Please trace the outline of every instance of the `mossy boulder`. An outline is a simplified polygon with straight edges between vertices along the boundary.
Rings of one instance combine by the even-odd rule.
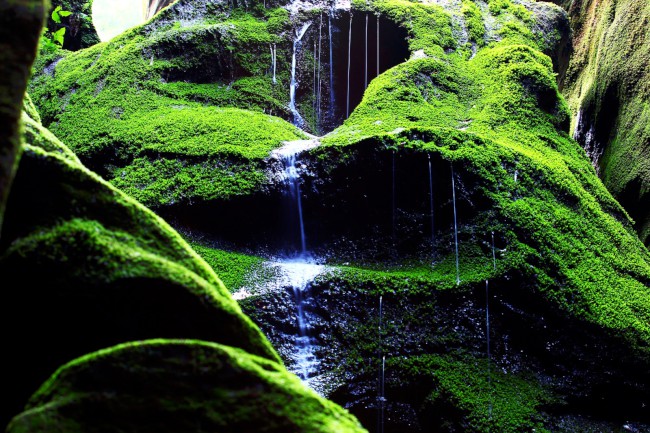
[[[180,432],[210,431],[231,432],[363,432],[357,421],[344,410],[305,387],[297,377],[288,374],[282,366],[266,358],[258,357],[239,349],[208,342],[184,340],[150,340],[142,342],[124,344],[87,355],[64,365],[32,396],[24,412],[12,420],[6,432],[11,433],[42,431],[95,432],[115,431],[126,432],[159,431]]]
[[[106,363],[123,369],[123,375],[104,375],[105,364],[95,362],[103,357],[91,355],[70,365],[72,377],[82,370],[82,390],[73,390],[75,383],[56,389],[67,397],[55,404],[62,412],[44,413],[39,406],[45,403],[42,393],[35,397],[39,408],[21,415],[9,429],[51,429],[67,416],[67,429],[117,429],[122,424],[138,431],[146,427],[135,422],[146,418],[155,424],[162,418],[171,417],[176,421],[165,426],[196,426],[197,414],[189,409],[200,402],[214,424],[236,432],[243,424],[273,431],[307,423],[321,426],[321,431],[363,431],[354,420],[341,409],[306,391],[283,367],[275,351],[253,323],[242,312],[210,267],[160,218],[86,169],[72,152],[25,112],[24,154],[10,195],[0,247],[0,269],[5,280],[3,302],[12,306],[12,314],[3,315],[2,327],[13,331],[5,335],[5,341],[17,350],[6,363],[4,371],[5,417],[17,414],[40,383],[61,365],[87,353],[120,343],[155,338],[200,339],[215,342],[159,342],[149,345],[128,344]],[[212,370],[218,364],[224,374],[236,374],[236,389],[245,375],[250,392],[241,389],[242,400],[202,400],[209,396],[192,394],[179,395],[174,374],[184,375],[199,368]],[[268,417],[259,410],[275,400],[324,409],[310,418],[294,409],[286,410],[283,402]],[[115,408],[115,400],[91,397],[75,399],[73,393],[105,394],[107,386],[114,391],[123,387],[126,404],[122,409]],[[135,395],[128,394],[136,380],[156,384],[155,389],[137,387]],[[161,389],[178,399],[179,411],[166,399],[159,400]],[[87,417],[91,408],[93,414],[104,413],[104,418]],[[88,376],[105,378],[99,382],[87,381]],[[211,389],[213,399],[224,391]],[[229,403],[245,404],[246,408],[236,408]],[[187,353],[198,356],[190,362]],[[260,405],[252,403],[258,395]],[[217,375],[215,384],[224,378]],[[173,365],[175,370],[164,372]],[[259,389],[269,387],[268,393]]]
[[[628,211],[635,222],[635,228],[647,246],[650,241],[650,128],[650,108],[650,74],[648,66],[650,55],[650,36],[647,31],[650,9],[648,2],[636,0],[599,2],[598,7],[587,1],[572,1],[569,9],[574,35],[574,51],[568,73],[561,84],[574,116],[574,136],[587,151],[605,184],[612,193]]]

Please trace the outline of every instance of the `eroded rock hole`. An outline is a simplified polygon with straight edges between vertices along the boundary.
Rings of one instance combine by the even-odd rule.
[[[302,53],[298,53],[299,58],[298,77],[299,85],[296,92],[297,107],[307,122],[307,128],[318,134],[328,133],[341,124],[361,101],[367,85],[378,75],[408,59],[410,54],[408,46],[406,30],[386,18],[369,13],[353,12],[340,12],[330,16],[324,16],[315,18],[304,41]]]

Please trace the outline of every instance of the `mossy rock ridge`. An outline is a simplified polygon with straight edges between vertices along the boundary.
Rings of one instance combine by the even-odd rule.
[[[364,432],[356,420],[343,409],[319,396],[304,386],[297,377],[288,374],[282,366],[266,358],[258,357],[239,349],[208,342],[185,340],[149,340],[108,348],[72,361],[62,367],[32,396],[25,411],[14,419],[7,429],[8,433],[41,431],[92,432],[195,432],[200,431],[241,432]]]
[[[24,153],[9,201],[0,249],[0,267],[7,278],[3,293],[5,305],[12,305],[12,313],[3,315],[3,328],[12,330],[5,338],[17,350],[4,371],[5,393],[11,404],[7,405],[7,414],[16,413],[36,387],[58,366],[85,353],[122,342],[158,337],[203,339],[241,348],[252,354],[278,361],[277,355],[260,331],[241,311],[210,267],[160,218],[83,167],[72,153],[50,134],[39,135],[38,127],[33,120],[25,137],[36,145],[24,145]]]

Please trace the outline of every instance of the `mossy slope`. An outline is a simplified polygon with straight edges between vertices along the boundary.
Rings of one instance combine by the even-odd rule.
[[[319,396],[304,386],[297,377],[290,375],[277,363],[231,347],[206,342],[185,340],[152,340],[144,342],[130,343],[103,350],[72,361],[59,369],[30,399],[26,411],[14,419],[6,431],[13,433],[51,430],[55,419],[57,431],[76,432],[104,432],[108,431],[137,432],[147,431],[170,432],[216,431],[225,432],[363,432],[357,421],[344,410]]]
[[[635,220],[637,232],[646,245],[650,242],[650,84],[650,36],[647,31],[650,18],[650,3],[638,0],[611,1],[606,0],[597,2],[577,1],[572,2],[569,9],[574,33],[574,51],[568,73],[562,84],[563,90],[575,117],[574,125],[576,138],[585,148],[598,168],[604,183]]]
[[[245,316],[210,267],[160,218],[86,169],[68,149],[36,121],[24,113],[26,127],[24,153],[9,201],[0,249],[0,269],[5,279],[3,303],[12,306],[12,314],[3,315],[2,327],[13,331],[5,336],[5,342],[16,350],[3,369],[6,416],[17,413],[32,392],[60,365],[86,353],[123,342],[161,337],[202,339],[220,343],[216,362],[227,371],[244,357],[275,372],[266,378],[251,378],[274,388],[273,396],[299,402],[313,400],[329,408],[327,415],[314,416],[323,424],[322,431],[339,426],[345,431],[358,431],[355,422],[337,408],[310,395],[281,366],[278,356],[256,326]],[[286,424],[305,422],[302,416],[297,419],[281,405],[275,408],[273,429]],[[152,404],[147,416],[172,414],[181,424],[195,418],[193,413],[184,418],[170,406]],[[39,407],[37,421],[41,429],[53,422],[48,412]],[[213,401],[200,401],[203,406],[213,408],[212,417],[217,418],[224,407]],[[272,425],[247,413],[244,420],[252,425]],[[241,420],[234,411],[220,421],[222,426]],[[156,351],[133,349],[155,364]],[[139,401],[152,401],[157,395],[147,394],[144,389]],[[249,395],[247,401],[249,410],[259,410]],[[136,378],[138,365],[125,366]],[[95,371],[93,366],[82,362],[84,371]],[[163,381],[159,385],[170,389],[175,385]],[[103,406],[91,397],[93,409]],[[196,342],[193,347],[216,347]],[[183,355],[179,355],[174,364],[182,364]],[[130,386],[112,381],[109,386]],[[186,369],[195,369],[197,364],[186,364]],[[106,428],[104,423],[92,425],[99,429]],[[182,400],[191,407],[189,395]],[[104,400],[106,410],[114,405]],[[107,425],[118,421],[106,418]],[[30,420],[26,429],[35,428]]]

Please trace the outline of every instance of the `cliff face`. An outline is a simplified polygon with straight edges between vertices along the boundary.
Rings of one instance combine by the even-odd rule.
[[[64,215],[62,224],[35,233],[30,254],[45,251],[45,270],[66,259],[64,278],[42,277],[63,287],[68,277],[94,288],[114,278],[134,293],[142,280],[120,280],[125,247],[166,265],[132,268],[170,290],[150,295],[178,321],[164,337],[207,339],[276,361],[256,329],[241,325],[253,341],[245,347],[212,335],[212,321],[243,318],[219,284],[219,299],[229,308],[202,316],[192,301],[181,302],[181,294],[200,290],[165,273],[179,261],[192,274],[208,272],[170,230],[150,241],[156,231],[131,220],[141,212],[108,213],[112,198],[97,205],[81,191],[98,187],[131,210],[134,196],[172,223],[229,285],[242,307],[268,337],[288,367],[359,418],[366,428],[394,432],[649,431],[650,301],[650,254],[638,237],[629,215],[602,183],[581,146],[569,134],[571,112],[556,83],[576,80],[575,63],[568,63],[569,18],[561,8],[547,3],[503,0],[419,2],[392,0],[315,5],[302,2],[231,2],[179,0],[146,23],[108,42],[75,53],[57,52],[40,58],[29,90],[45,124],[69,146],[75,156],[107,180],[59,187],[53,173],[45,197],[69,197],[47,214]],[[190,354],[182,348],[170,355],[154,341],[128,354],[144,368],[129,372],[120,370],[127,348],[119,346],[67,364],[32,398],[30,409],[11,426],[20,432],[22,420],[46,424],[60,415],[54,409],[43,422],[37,416],[55,401],[88,389],[105,390],[108,384],[88,377],[86,368],[128,378],[162,370],[179,358],[202,359],[206,350],[247,377],[268,361],[235,362],[240,351],[202,343]],[[29,207],[13,220],[17,240],[32,226]],[[71,244],[78,237],[91,240],[79,256],[47,246]],[[73,270],[97,256],[104,269],[98,273]],[[91,428],[83,401],[69,418]],[[19,197],[28,197],[42,186],[29,177]],[[107,402],[101,413],[120,421],[124,416]],[[181,320],[189,314],[206,322],[199,330]],[[330,424],[326,420],[310,419],[295,430]],[[258,396],[274,392],[263,374]],[[6,256],[23,258],[19,240]],[[147,399],[133,390],[119,388],[128,398]],[[33,172],[49,173],[35,156]],[[218,373],[206,374],[210,384],[224,380]],[[153,339],[159,329],[137,326]],[[125,239],[123,248],[102,239]],[[164,224],[147,211],[146,221]]]
[[[576,0],[567,5],[574,33],[573,54],[568,73],[562,83],[564,93],[574,114],[574,136],[590,156],[606,186],[626,209],[635,221],[635,227],[641,238],[647,245],[650,240],[650,110],[650,35],[647,30],[650,19],[650,5],[643,1]]]

